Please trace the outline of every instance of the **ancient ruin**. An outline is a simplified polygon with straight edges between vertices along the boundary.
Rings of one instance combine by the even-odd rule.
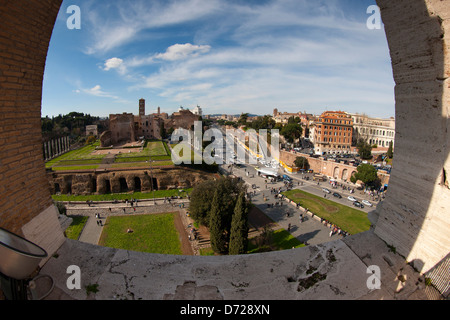
[[[159,140],[163,138],[162,127],[166,130],[173,128],[174,129],[178,128],[191,129],[195,121],[199,120],[199,115],[187,110],[181,110],[174,113],[170,116],[166,113],[161,113],[159,106],[157,113],[146,115],[145,110],[145,99],[139,99],[139,114],[135,115],[131,113],[115,114],[110,114],[109,119],[109,130],[103,132],[100,137],[101,147],[109,147],[120,144],[134,142],[146,139],[148,140],[155,139]]]
[[[190,188],[205,180],[217,178],[217,175],[194,169],[183,167],[169,167],[165,168],[158,168],[143,170],[91,170],[91,172],[47,172],[51,194],[66,194],[79,195],[137,192],[150,192],[154,190],[164,190]]]

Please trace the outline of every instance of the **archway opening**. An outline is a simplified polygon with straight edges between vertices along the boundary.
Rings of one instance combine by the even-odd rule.
[[[126,178],[121,177],[123,178],[119,178],[120,192],[128,192],[129,190],[128,185],[126,179]]]
[[[141,192],[142,187],[141,186],[141,179],[139,177],[135,177],[134,179],[134,183],[135,187],[134,186],[134,191],[139,192]]]

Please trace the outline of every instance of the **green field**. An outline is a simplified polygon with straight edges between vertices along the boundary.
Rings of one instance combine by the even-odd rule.
[[[111,165],[111,168],[122,168],[141,167],[150,167],[150,164],[146,162],[123,162],[121,163],[116,163]],[[166,160],[168,161],[152,161],[151,164],[152,167],[163,166],[172,166],[174,165],[172,161],[170,160]]]
[[[302,247],[306,246],[284,229],[278,229],[270,233],[270,237],[269,243],[264,244],[260,242],[258,237],[252,238],[248,240],[247,254],[267,252],[273,251],[284,250]],[[200,250],[200,255],[209,256],[215,255],[213,250],[209,247]]]
[[[153,192],[148,192],[144,193],[140,192],[129,193],[115,194],[106,194],[82,195],[78,196],[74,195],[52,195],[52,198],[56,201],[85,201],[89,200],[94,201],[103,201],[124,200],[133,198],[134,199],[146,199],[161,198],[175,196],[182,196],[184,197],[192,191],[192,189],[183,189],[183,192],[178,191],[176,188],[172,190],[156,190]]]
[[[98,165],[82,165],[80,166],[56,166],[52,167],[52,170],[55,171],[63,171],[80,170],[94,170],[98,168],[100,166]]]
[[[46,163],[46,168],[50,168],[63,162],[63,165],[67,165],[67,161],[72,161],[77,160],[81,161],[86,160],[91,160],[89,161],[96,160],[98,164],[106,155],[91,155],[92,152],[96,150],[94,149],[100,145],[99,141],[96,142],[90,145],[85,146],[79,149],[71,151],[51,160]],[[74,162],[74,164],[82,164],[93,163],[88,161],[89,162]]]
[[[322,218],[325,219],[351,234],[355,234],[366,231],[370,229],[371,224],[366,213],[360,210],[355,209],[315,195],[305,192],[301,190],[295,189],[283,193],[288,199],[292,200],[296,203],[298,203],[304,208],[308,208],[309,211]]]
[[[171,158],[170,150],[165,142],[161,141],[147,141],[142,151],[138,152],[122,153],[116,155],[112,168],[125,168],[138,167],[142,168],[148,166],[147,162],[151,159],[152,161],[152,166],[169,166],[173,165]],[[95,143],[67,153],[49,161],[46,164],[46,168],[51,168],[55,171],[82,170],[88,170],[97,169],[107,155],[92,155],[92,153],[99,145],[99,140]],[[128,150],[134,149],[133,147]]]
[[[170,159],[170,154],[167,147],[165,142],[161,141],[148,141],[142,151],[132,153],[132,155],[128,153],[124,153],[116,155],[116,162],[124,162],[131,161],[129,162],[135,161],[132,159],[137,157],[141,159],[140,161],[145,161],[150,159],[155,160],[166,160]],[[127,159],[129,160],[122,160]]]
[[[172,151],[174,152],[174,156],[175,158],[179,158],[181,162],[186,163],[194,163],[194,159],[195,153],[193,149],[192,149],[190,145],[187,145],[183,147],[182,146],[178,147],[179,149],[180,150],[175,150],[175,148],[180,144],[171,144]],[[185,154],[185,149],[190,151],[188,152],[190,153]]]
[[[85,216],[70,216],[73,220],[71,224],[65,231],[66,237],[70,239],[77,240],[78,240],[79,237],[89,217]]]
[[[306,245],[301,243],[298,239],[292,236],[289,232],[284,229],[279,229],[271,232],[269,244],[264,244],[258,243],[257,238],[249,239],[248,248],[248,253],[256,253],[289,249],[303,247]]]
[[[120,216],[108,217],[98,245],[120,249],[143,252],[165,254],[182,255],[181,244],[178,233],[175,227],[174,221],[176,213],[167,213],[163,214],[142,215],[124,216]],[[127,233],[128,228],[132,230],[132,233]]]

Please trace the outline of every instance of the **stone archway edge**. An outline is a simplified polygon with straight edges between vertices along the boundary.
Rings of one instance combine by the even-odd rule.
[[[89,275],[87,281],[98,282],[103,287],[97,298],[113,299],[136,281],[142,281],[137,290],[135,297],[171,298],[178,297],[176,287],[195,282],[197,289],[210,285],[225,298],[236,297],[242,299],[243,295],[236,292],[238,288],[249,297],[262,296],[265,291],[265,298],[344,297],[353,299],[367,296],[361,273],[368,264],[380,264],[387,276],[383,290],[374,292],[371,298],[388,298],[392,288],[390,279],[396,279],[398,270],[405,266],[386,251],[386,242],[420,270],[429,270],[448,254],[450,239],[448,212],[450,201],[448,178],[450,170],[449,89],[450,61],[450,8],[448,1],[432,0],[378,0],[389,45],[396,88],[396,142],[395,171],[391,173],[390,192],[380,211],[380,218],[374,234],[348,237],[345,242],[250,257],[207,257],[196,260],[182,257],[148,255],[77,245],[71,241],[65,241],[59,251],[61,259],[51,259],[44,267],[65,284],[67,263],[79,263]],[[0,176],[3,183],[0,187],[0,225],[14,232],[21,233],[53,205],[45,173],[40,118],[43,79],[48,47],[56,18],[62,1],[16,0],[1,2],[0,57]],[[327,271],[327,280],[316,286],[315,295],[310,291],[304,294],[297,290],[304,275],[304,263],[310,264],[319,253],[324,260],[320,267]],[[29,235],[33,240],[49,242],[60,237],[61,230],[49,228],[47,233],[34,233]],[[338,261],[334,267],[324,256],[330,246]],[[396,294],[405,298],[414,296],[404,288]],[[160,290],[153,291],[144,285],[160,284]],[[162,264],[166,273],[173,275],[172,281],[162,276]],[[345,291],[345,285],[350,285],[354,291],[351,295]],[[147,279],[130,277],[135,274],[148,275]],[[87,298],[83,293],[73,293],[75,298]],[[353,271],[340,273],[336,270]],[[44,223],[50,225],[51,218]]]

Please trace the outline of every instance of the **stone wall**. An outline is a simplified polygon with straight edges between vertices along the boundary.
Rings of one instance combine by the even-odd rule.
[[[164,126],[167,131],[170,127],[175,129],[179,128],[183,128],[187,130],[191,130],[191,128],[194,124],[195,121],[198,121],[199,117],[199,116],[192,113],[191,111],[187,110],[181,110],[178,112],[176,112],[172,114],[172,116],[164,121]]]
[[[185,168],[156,169],[156,168],[152,170],[126,170],[79,172],[49,172],[47,175],[50,188],[52,194],[58,193],[65,194],[82,195],[95,194],[116,193],[136,191],[149,192],[153,190],[152,186],[157,190],[164,190],[178,188],[191,188],[204,181],[210,179],[218,178],[218,175],[196,170]]]
[[[332,177],[346,182],[350,182],[350,178],[353,173],[356,173],[357,168],[351,165],[347,165],[339,162],[335,162],[330,160],[325,160],[321,157],[317,158],[311,157],[307,155],[303,154],[295,154],[290,152],[284,151],[280,151],[280,160],[290,167],[295,167],[294,162],[297,157],[301,156],[307,159],[311,169],[316,173],[320,173],[329,177]]]
[[[380,210],[380,215],[375,232],[409,261],[413,261],[416,268],[425,272],[436,264],[449,253],[450,241],[450,192],[447,180],[450,174],[450,129],[449,125],[450,103],[449,83],[450,69],[450,1],[429,0],[425,1],[402,0],[398,1],[378,0],[389,44],[396,87],[396,149],[389,193]]]
[[[41,111],[42,87],[47,51],[53,28],[62,0],[35,0],[19,1],[7,0],[0,2],[0,17],[1,22],[0,35],[0,179],[0,227],[22,235],[22,227],[52,205],[48,184],[45,174],[40,115]]]
[[[107,144],[108,140],[113,146],[119,143],[136,142],[136,137],[134,125],[134,115],[131,113],[125,113],[121,114],[111,114],[109,121],[109,131],[106,131],[100,138],[102,148],[110,145]]]

